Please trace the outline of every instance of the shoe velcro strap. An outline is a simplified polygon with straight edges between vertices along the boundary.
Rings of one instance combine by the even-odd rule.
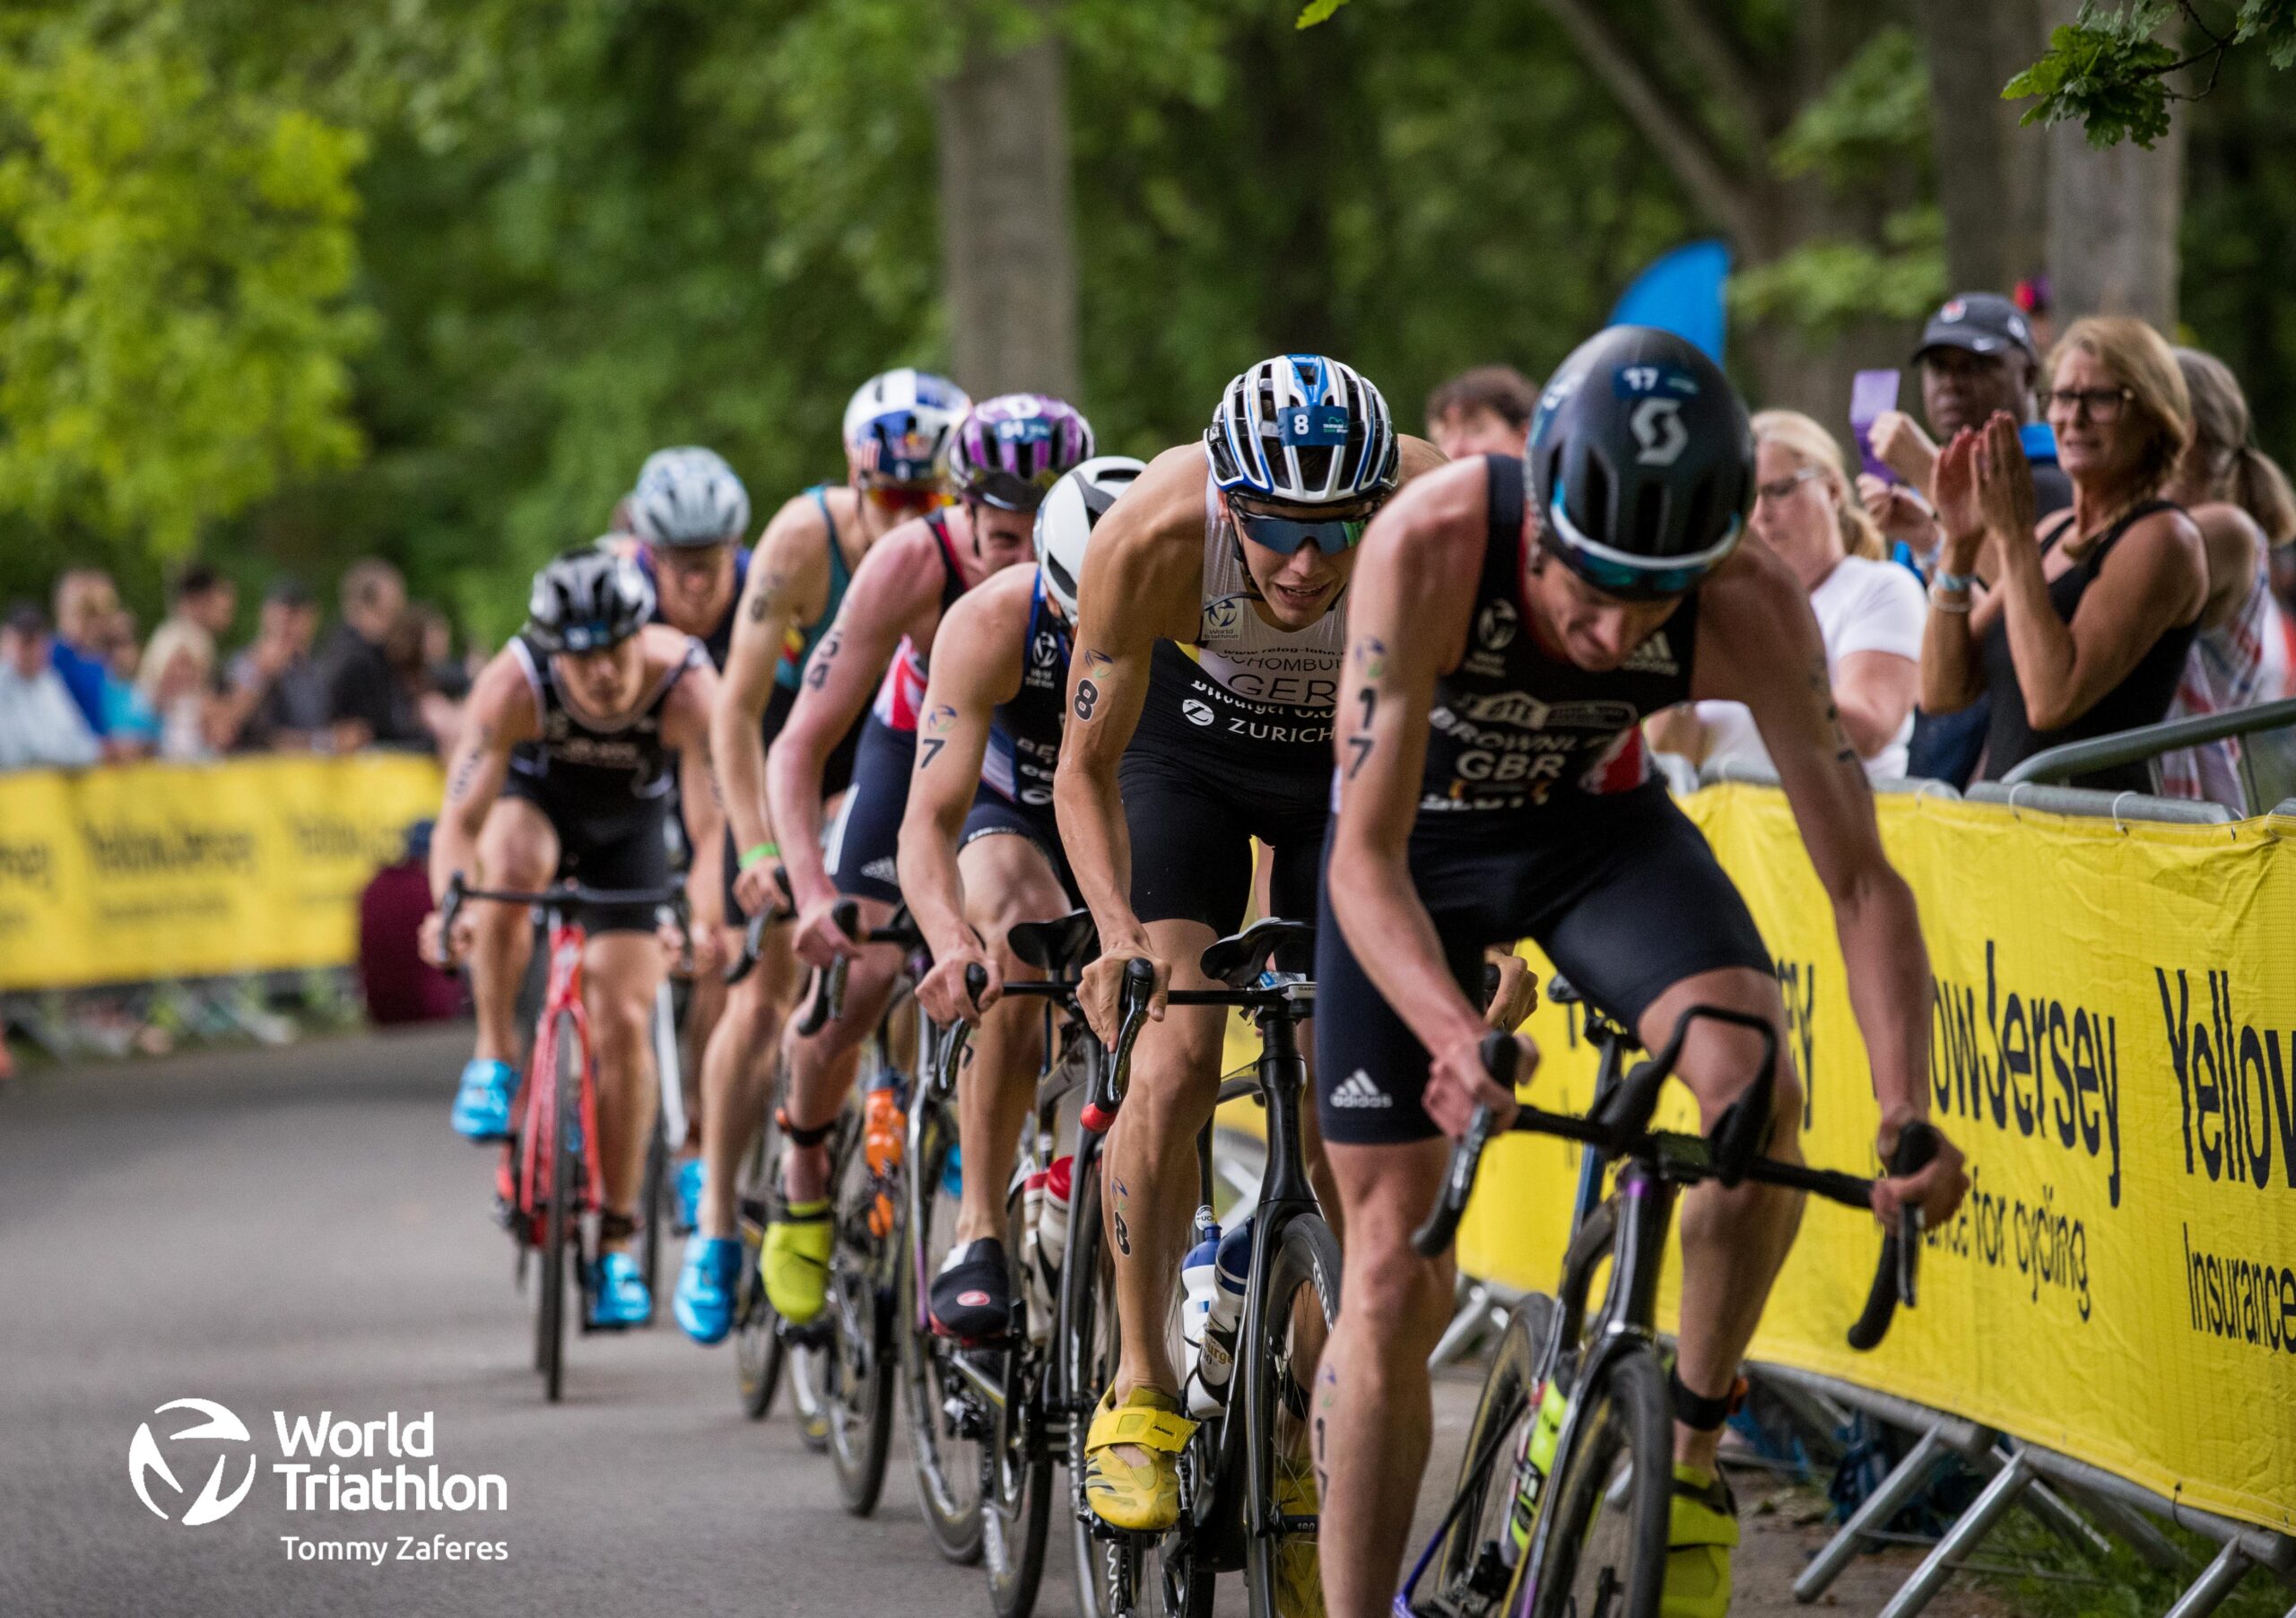
[[[836,1118],[817,1126],[800,1127],[791,1121],[785,1109],[776,1109],[776,1123],[792,1146],[803,1149],[818,1145],[828,1138],[836,1127]]]
[[[829,1223],[832,1218],[829,1200],[823,1199],[811,1204],[796,1205],[781,1200],[769,1224],[783,1226],[797,1226]]]
[[[1740,1533],[1735,1500],[1726,1482],[1718,1474],[1704,1484],[1676,1475],[1673,1479],[1669,1519],[1668,1549],[1672,1550],[1709,1545],[1732,1548],[1740,1543]]]
[[[1135,1405],[1097,1411],[1087,1434],[1087,1454],[1119,1444],[1131,1444],[1155,1453],[1178,1454],[1184,1451],[1198,1423],[1178,1414]]]
[[[605,1242],[626,1240],[634,1236],[637,1227],[634,1218],[629,1215],[608,1211],[601,1214],[599,1220],[599,1240]]]

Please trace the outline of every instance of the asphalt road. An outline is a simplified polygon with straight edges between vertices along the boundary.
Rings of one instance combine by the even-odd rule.
[[[841,1510],[828,1460],[803,1450],[785,1414],[752,1424],[736,1406],[730,1349],[697,1349],[667,1319],[648,1332],[571,1341],[565,1402],[547,1406],[530,1367],[531,1305],[512,1285],[509,1240],[488,1219],[492,1157],[452,1137],[446,1111],[468,1033],[457,1029],[47,1074],[0,1089],[0,1618],[564,1614],[987,1614],[981,1575],[941,1562],[927,1543],[900,1453],[875,1518],[858,1522]],[[290,1422],[431,1418],[432,1456],[326,1463],[500,1477],[505,1509],[487,1512],[289,1510],[274,1412]],[[1741,1552],[1739,1613],[1766,1612],[1809,1538],[1771,1532]],[[1451,1475],[1474,1393],[1472,1371],[1439,1381],[1434,1476]],[[156,1407],[187,1396],[219,1402],[246,1422],[250,1442],[163,1441],[196,1417]],[[150,1483],[166,1521],[137,1500],[128,1458],[139,1425],[149,1421],[182,1492]],[[253,1455],[257,1476],[237,1509],[201,1527],[181,1521],[220,1457],[229,1495]],[[1057,1519],[1039,1612],[1051,1618],[1074,1612],[1065,1532]],[[503,1561],[400,1560],[401,1536],[500,1544]],[[292,1559],[289,1536],[309,1542],[383,1542],[382,1564]],[[1229,1580],[1221,1610],[1241,1612],[1240,1588]],[[1873,1610],[1845,1580],[1842,1609]]]

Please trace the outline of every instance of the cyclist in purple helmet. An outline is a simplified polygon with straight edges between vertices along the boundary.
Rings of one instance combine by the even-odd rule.
[[[948,451],[951,477],[962,499],[1010,511],[1034,512],[1053,483],[1065,473],[1094,456],[1094,438],[1089,423],[1077,409],[1057,398],[1037,394],[1009,394],[977,404],[960,422]]]

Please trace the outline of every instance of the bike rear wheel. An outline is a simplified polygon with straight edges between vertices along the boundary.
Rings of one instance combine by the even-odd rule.
[[[673,1192],[670,1183],[669,1156],[662,1117],[657,1109],[650,1133],[639,1205],[641,1277],[650,1300],[658,1298],[662,1232],[670,1223]]]
[[[1544,1535],[1546,1557],[1530,1609],[1531,1618],[1657,1618],[1665,1583],[1672,1487],[1673,1424],[1664,1374],[1654,1349],[1636,1343],[1610,1354],[1572,1389],[1575,1425],[1569,1450],[1557,1457],[1557,1475],[1547,1491],[1540,1514],[1552,1514],[1552,1525],[1533,1524],[1534,1543]]]
[[[1537,1371],[1541,1351],[1555,1328],[1557,1306],[1548,1295],[1532,1292],[1517,1305],[1499,1342],[1472,1421],[1453,1497],[1457,1514],[1434,1562],[1428,1607],[1465,1618],[1482,1618],[1499,1613],[1520,1560],[1519,1548],[1509,1543],[1526,1434],[1538,1402]]]
[[[1323,1612],[1314,1521],[1320,1510],[1311,1450],[1310,1406],[1312,1379],[1340,1303],[1341,1257],[1336,1240],[1320,1215],[1305,1212],[1288,1220],[1270,1250],[1257,1341],[1247,1345],[1237,1370],[1251,1450],[1259,1459],[1258,1473],[1272,1487],[1272,1498],[1251,1501],[1245,1540],[1248,1592],[1254,1618],[1302,1618]]]
[[[882,1236],[870,1229],[869,1217],[880,1189],[867,1163],[857,1123],[848,1133],[848,1148],[839,1166],[831,1212],[834,1233],[826,1309],[833,1335],[825,1354],[829,1445],[847,1510],[857,1516],[870,1516],[881,1497],[894,1419],[896,1347],[894,1309],[902,1224],[898,1189],[891,1193],[890,1227]]]
[[[568,1276],[578,1259],[576,1227],[583,1157],[578,1145],[580,1083],[585,1056],[578,1029],[571,1016],[561,1013],[547,1061],[550,1091],[543,1108],[545,1135],[537,1156],[546,1165],[544,1227],[537,1316],[537,1367],[544,1378],[546,1400],[554,1403],[561,1398],[566,1324],[565,1310]]]
[[[925,1305],[932,1277],[954,1241],[961,1197],[946,1183],[959,1169],[953,1115],[928,1098],[915,1101],[924,1113],[912,1136],[918,1147],[907,1168],[914,1190],[913,1211],[923,1222],[902,1246],[900,1294],[897,1309],[908,1429],[920,1507],[936,1548],[945,1560],[970,1566],[982,1557],[983,1441],[991,1422],[988,1404],[955,1367],[959,1346],[930,1332]],[[1001,1356],[984,1349],[980,1358],[992,1362]]]
[[[1026,1233],[1024,1205],[1017,1192],[1008,1202],[1004,1243],[1012,1295],[1017,1300],[1013,1340],[995,1360],[1004,1392],[1004,1405],[995,1410],[983,1467],[982,1541],[993,1608],[998,1618],[1028,1618],[1035,1605],[1041,1581],[1052,1501],[1052,1454],[1045,1434],[1048,1353],[1031,1342],[1031,1330],[1046,1335],[1045,1324],[1032,1320],[1021,1261]]]

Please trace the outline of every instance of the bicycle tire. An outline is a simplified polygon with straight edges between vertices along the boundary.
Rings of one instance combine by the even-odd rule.
[[[856,1123],[848,1136],[852,1145],[842,1163],[832,1202],[833,1239],[827,1307],[831,1322],[832,1345],[828,1352],[832,1395],[828,1405],[831,1450],[845,1509],[854,1516],[870,1517],[881,1498],[895,1418],[896,1346],[892,1301],[901,1237],[899,1195],[893,1196],[894,1227],[882,1239],[868,1231],[867,1215],[877,1191]]]
[[[1271,1248],[1257,1339],[1247,1345],[1237,1372],[1243,1397],[1247,1442],[1260,1461],[1257,1472],[1274,1483],[1275,1501],[1248,1502],[1254,1518],[1283,1510],[1286,1492],[1315,1500],[1309,1443],[1310,1386],[1325,1340],[1336,1321],[1340,1301],[1341,1257],[1336,1240],[1320,1215],[1301,1212],[1286,1222]],[[1248,1599],[1254,1618],[1302,1618],[1323,1611],[1314,1534],[1284,1535],[1265,1521],[1247,1521],[1245,1537]]]
[[[918,1150],[905,1169],[914,1191],[912,1214],[922,1217],[923,1226],[900,1245],[896,1326],[900,1345],[900,1375],[920,1509],[936,1550],[944,1559],[961,1566],[976,1565],[983,1555],[983,1484],[985,1452],[979,1438],[988,1425],[985,1403],[949,1364],[957,1345],[934,1335],[926,1323],[925,1297],[941,1257],[952,1244],[959,1204],[944,1187],[944,1170],[955,1145],[952,1116],[927,1097],[914,1103],[925,1111],[914,1137]],[[949,1417],[954,1400],[975,1427],[969,1438]]]
[[[785,1375],[802,1445],[814,1454],[830,1451],[834,1350],[825,1318],[804,1327],[792,1327],[775,1316],[775,1326],[787,1347]],[[831,1187],[839,1184],[846,1157],[857,1140],[857,1116],[850,1105],[839,1113],[828,1143]]]
[[[578,1122],[582,1053],[579,1030],[570,1016],[561,1012],[550,1052],[552,1074],[547,1132],[541,1156],[549,1165],[538,1319],[538,1349],[546,1401],[555,1404],[561,1399],[565,1339],[565,1304],[579,1153],[570,1150]]]
[[[1031,1343],[1025,1278],[1020,1266],[1026,1228],[1024,1205],[1018,1193],[1008,1199],[1004,1245],[1008,1261],[1008,1283],[1018,1304],[1013,1341],[998,1358],[1005,1404],[994,1411],[988,1443],[983,1450],[982,1554],[996,1618],[1030,1618],[1039,1592],[1049,1530],[1053,1458],[1045,1440],[1048,1356]]]
[[[639,1204],[641,1278],[650,1303],[646,1324],[651,1326],[655,1313],[653,1302],[659,1295],[657,1282],[660,1268],[661,1232],[666,1224],[671,1193],[668,1170],[668,1152],[661,1114],[657,1108],[650,1132]]]
[[[1575,1424],[1569,1449],[1557,1457],[1556,1474],[1541,1503],[1540,1515],[1553,1514],[1552,1526],[1533,1522],[1535,1543],[1544,1528],[1547,1561],[1527,1610],[1531,1618],[1562,1618],[1599,1609],[1610,1618],[1658,1618],[1665,1578],[1673,1464],[1673,1422],[1664,1372],[1653,1348],[1639,1342],[1611,1353],[1573,1389]],[[1510,1593],[1508,1611],[1519,1610],[1520,1594]],[[1528,1570],[1518,1570],[1518,1587]]]
[[[732,1333],[739,1396],[744,1413],[751,1421],[761,1421],[769,1414],[785,1369],[787,1350],[779,1330],[779,1320],[765,1293],[760,1266],[765,1221],[772,1188],[767,1181],[778,1157],[773,1149],[774,1130],[769,1117],[744,1158],[736,1198],[742,1262],[736,1280]]]
[[[1456,1514],[1431,1570],[1433,1582],[1427,1606],[1464,1618],[1483,1618],[1504,1610],[1500,1605],[1514,1575],[1514,1561],[1507,1543],[1523,1445],[1522,1431],[1534,1413],[1541,1351],[1555,1327],[1558,1306],[1548,1294],[1530,1292],[1518,1302],[1499,1340],[1471,1422],[1452,1498]]]

